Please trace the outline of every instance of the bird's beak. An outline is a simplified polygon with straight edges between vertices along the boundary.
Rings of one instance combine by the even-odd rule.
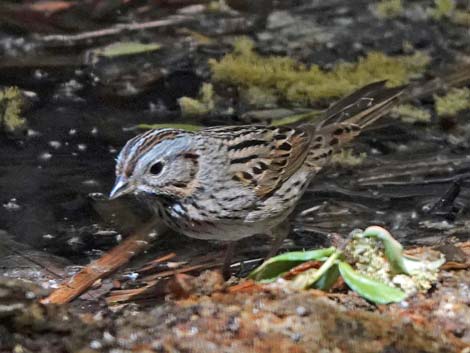
[[[133,191],[133,187],[132,186],[126,178],[122,177],[118,177],[115,182],[114,186],[109,195],[109,199],[111,200],[132,192]]]

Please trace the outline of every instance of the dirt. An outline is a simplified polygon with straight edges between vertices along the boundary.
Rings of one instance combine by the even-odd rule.
[[[464,352],[465,347],[470,347],[469,298],[470,283],[467,271],[442,272],[438,287],[429,295],[422,295],[398,304],[376,307],[351,293],[329,294],[314,290],[306,291],[288,291],[282,284],[258,285],[247,283],[228,288],[218,271],[206,271],[198,277],[181,276],[171,285],[173,289],[165,302],[138,307],[133,304],[109,308],[105,306],[83,307],[80,314],[76,303],[72,306],[41,306],[35,299],[44,294],[37,286],[13,280],[1,282],[1,352],[17,351],[32,352],[276,352],[339,352],[411,352]]]

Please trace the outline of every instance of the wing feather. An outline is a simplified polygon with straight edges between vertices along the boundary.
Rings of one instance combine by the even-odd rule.
[[[377,82],[366,86],[340,101],[327,111],[322,121],[317,125],[305,124],[298,127],[244,126],[219,127],[206,129],[201,132],[219,140],[227,150],[230,165],[229,170],[235,180],[240,182],[247,187],[251,187],[259,198],[267,198],[287,180],[304,166],[309,169],[312,173],[317,172],[328,162],[333,153],[360,133],[361,129],[374,122],[387,113],[393,105],[397,103],[403,88],[385,88],[385,82]]]
[[[205,129],[204,133],[221,140],[227,148],[230,164],[230,170],[234,179],[254,189],[256,195],[262,198],[267,197],[276,190],[291,176],[301,168],[309,152],[310,139],[310,133],[302,129],[286,127],[250,126],[228,127]]]

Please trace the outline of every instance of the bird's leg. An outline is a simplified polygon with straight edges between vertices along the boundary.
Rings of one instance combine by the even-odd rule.
[[[231,275],[231,265],[235,252],[237,244],[237,242],[235,241],[230,241],[232,242],[228,242],[228,243],[223,264],[222,273],[223,276],[225,280],[229,279]]]
[[[277,226],[271,230],[271,235],[274,239],[273,243],[272,244],[271,249],[265,259],[266,260],[276,255],[278,251],[281,247],[283,243],[283,242],[289,234],[290,230],[290,226],[289,222],[285,221],[284,222]]]

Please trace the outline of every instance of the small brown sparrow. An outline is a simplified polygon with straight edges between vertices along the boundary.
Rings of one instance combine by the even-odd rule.
[[[288,232],[286,221],[312,179],[337,150],[357,136],[363,128],[378,120],[397,102],[403,88],[385,88],[385,82],[376,82],[366,86],[333,105],[318,125],[306,124],[296,127],[252,126],[228,126],[208,128],[195,132],[168,128],[147,131],[129,140],[118,156],[116,171],[116,183],[110,194],[110,199],[131,193],[144,195],[158,215],[171,228],[190,237],[201,239],[213,239],[231,242],[257,234],[270,234],[275,236],[280,244]]]

